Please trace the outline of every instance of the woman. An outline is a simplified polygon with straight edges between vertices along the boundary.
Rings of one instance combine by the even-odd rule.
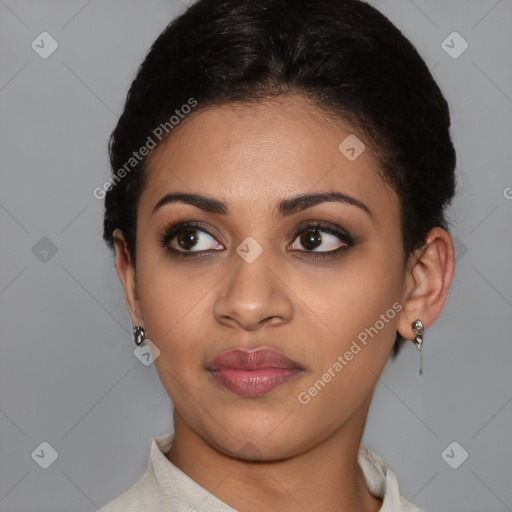
[[[421,57],[395,26],[371,6],[356,0],[200,0],[166,28],[153,45],[130,88],[125,108],[111,139],[112,178],[106,185],[104,239],[115,252],[116,265],[132,321],[135,343],[150,345],[158,374],[174,406],[174,433],[153,440],[147,472],[137,483],[102,510],[109,512],[176,510],[201,511],[418,511],[417,507],[400,496],[395,476],[378,456],[360,444],[375,385],[391,353],[396,354],[404,340],[412,340],[421,351],[424,330],[433,324],[443,308],[454,270],[454,251],[443,214],[454,193],[455,153],[450,139],[448,106]]]

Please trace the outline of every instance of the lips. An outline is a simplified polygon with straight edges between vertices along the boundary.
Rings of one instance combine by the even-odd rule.
[[[265,395],[277,387],[291,380],[305,370],[298,363],[286,357],[282,354],[274,350],[262,348],[251,351],[237,349],[223,353],[212,360],[207,369],[216,382],[236,394],[246,397],[256,397]]]

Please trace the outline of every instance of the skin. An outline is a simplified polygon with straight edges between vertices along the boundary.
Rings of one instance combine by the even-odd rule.
[[[187,119],[150,155],[147,184],[138,203],[136,269],[133,264],[121,231],[115,230],[116,265],[133,324],[144,326],[148,337],[161,351],[154,364],[174,407],[175,441],[166,458],[223,502],[240,511],[359,510],[378,511],[383,501],[371,495],[356,459],[375,385],[390,355],[397,330],[405,339],[413,339],[411,323],[419,317],[427,329],[442,311],[454,270],[454,252],[449,234],[437,227],[428,234],[424,246],[411,255],[404,266],[399,198],[378,174],[378,161],[368,140],[365,151],[354,161],[349,161],[337,148],[352,131],[345,123],[330,120],[315,106],[300,95],[290,95],[256,104],[229,104],[199,111]],[[216,383],[205,369],[209,361],[222,352],[237,348],[270,347],[302,365],[303,373],[259,398],[243,398]],[[205,223],[213,239],[199,231],[204,248],[213,249],[216,240],[222,248],[201,259],[172,257],[159,241],[168,225],[179,220],[196,220]],[[354,245],[336,257],[313,259],[296,233],[305,221],[324,221],[343,228],[354,238]],[[397,302],[403,307],[307,405],[296,398],[313,385],[364,330],[375,324]],[[339,191],[365,204],[372,214],[354,205],[328,201],[281,218],[275,207],[279,201],[301,193]],[[165,205],[152,214],[155,204],[168,192],[198,193],[224,201],[230,209],[227,215],[205,212],[193,205],[178,202]],[[252,264],[241,258],[235,249],[250,235],[264,250]],[[323,245],[317,250],[332,250],[344,243],[320,230]]]

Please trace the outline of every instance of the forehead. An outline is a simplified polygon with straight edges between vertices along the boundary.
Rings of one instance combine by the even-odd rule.
[[[141,209],[151,208],[160,197],[170,191],[194,192],[217,197],[228,203],[254,211],[269,203],[290,195],[320,191],[334,190],[351,195],[377,210],[391,201],[397,203],[396,195],[379,175],[379,163],[370,144],[345,123],[333,120],[307,99],[298,95],[289,95],[254,104],[232,103],[200,110],[184,120],[177,130],[150,154],[147,167],[148,179],[139,204]]]

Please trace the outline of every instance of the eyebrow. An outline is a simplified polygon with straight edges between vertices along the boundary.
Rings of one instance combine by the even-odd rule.
[[[326,202],[338,202],[354,206],[364,211],[371,217],[373,217],[373,213],[364,203],[357,199],[339,192],[326,192],[324,193],[312,193],[299,195],[281,200],[273,211],[277,210],[281,217],[285,217],[314,206]],[[157,202],[152,211],[151,216],[159,209],[165,205],[176,202],[192,205],[206,212],[222,215],[229,215],[229,210],[228,205],[224,202],[214,198],[198,194],[189,193],[173,192],[165,195]]]

